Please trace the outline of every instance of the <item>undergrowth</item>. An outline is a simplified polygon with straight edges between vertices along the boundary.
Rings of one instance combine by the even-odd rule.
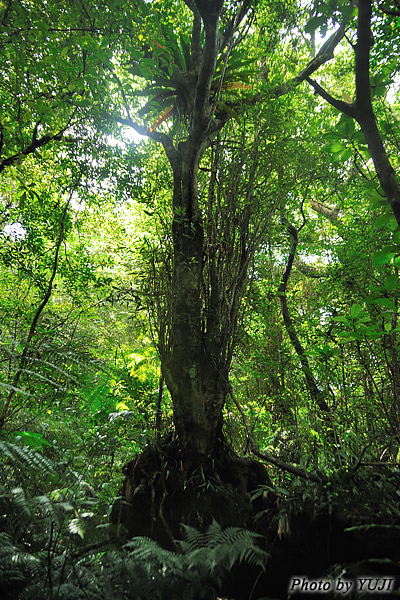
[[[100,512],[101,500],[81,475],[63,462],[46,457],[37,449],[6,441],[0,441],[1,462],[0,513],[0,586],[3,600],[110,600],[175,600],[208,599],[216,598],[224,578],[236,563],[244,562],[262,567],[267,556],[257,545],[257,535],[244,529],[234,528],[221,529],[215,521],[204,534],[188,526],[183,526],[183,539],[176,542],[176,550],[168,551],[149,538],[135,538],[121,546],[118,539],[119,529],[108,522],[107,514]]]

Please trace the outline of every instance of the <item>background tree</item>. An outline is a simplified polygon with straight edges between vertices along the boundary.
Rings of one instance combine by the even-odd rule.
[[[354,47],[354,86],[355,98],[353,102],[348,102],[334,97],[310,77],[305,78],[320,96],[345,115],[359,124],[375,167],[377,178],[396,219],[400,225],[400,185],[396,174],[384,145],[377,121],[373,106],[373,95],[383,87],[390,83],[390,78],[397,72],[397,68],[390,60],[390,56],[386,56],[385,61],[377,64],[377,72],[371,74],[371,49],[373,45],[374,39],[371,27],[372,13],[372,2],[368,0],[361,0],[358,4],[358,10],[356,40]],[[381,21],[380,25],[387,33],[388,29]],[[386,19],[394,17],[389,11],[386,15]],[[346,95],[351,101],[351,96],[346,91]]]

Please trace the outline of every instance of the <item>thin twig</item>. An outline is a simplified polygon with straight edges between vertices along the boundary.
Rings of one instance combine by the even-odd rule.
[[[327,478],[323,475],[318,475],[315,473],[306,471],[306,470],[296,466],[284,462],[265,451],[261,452],[255,440],[248,420],[239,402],[233,393],[232,386],[229,384],[229,393],[241,416],[245,427],[250,446],[251,452],[256,456],[269,463],[273,464],[279,468],[298,476],[307,479],[314,481],[318,483],[323,483],[327,481]]]

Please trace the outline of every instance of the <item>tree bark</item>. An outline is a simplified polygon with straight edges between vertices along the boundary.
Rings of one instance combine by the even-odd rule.
[[[356,101],[351,104],[335,98],[316,82],[308,76],[304,78],[321,97],[341,112],[356,120],[360,126],[373,161],[379,182],[398,224],[400,225],[400,184],[386,151],[378,127],[372,104],[370,77],[370,50],[373,43],[373,38],[371,29],[372,9],[372,0],[358,0],[357,41],[355,51],[355,73]]]
[[[282,280],[278,288],[278,294],[281,305],[282,316],[286,330],[288,334],[293,347],[299,358],[301,366],[311,398],[323,414],[329,413],[329,407],[325,401],[323,392],[319,388],[314,377],[303,347],[297,335],[289,310],[286,297],[287,285],[291,272],[297,249],[298,241],[298,230],[293,226],[289,226],[288,230],[293,240],[285,271],[282,277]]]
[[[357,42],[355,56],[355,66],[356,100],[355,105],[356,119],[360,125],[369,149],[379,181],[398,224],[400,225],[400,185],[385,149],[377,124],[372,105],[370,78],[370,51],[373,41],[371,28],[372,10],[371,0],[359,0],[358,15]]]
[[[173,400],[175,428],[183,451],[195,461],[202,460],[212,453],[217,434],[222,424],[222,410],[226,394],[227,370],[220,358],[221,352],[215,340],[208,340],[202,326],[202,296],[204,241],[203,225],[198,203],[198,173],[199,163],[205,148],[207,138],[215,128],[215,120],[210,112],[210,93],[218,52],[217,38],[219,17],[223,4],[222,0],[215,2],[197,0],[195,4],[204,24],[205,42],[194,92],[194,101],[188,137],[174,152],[166,152],[172,168],[174,180],[173,199],[173,222],[172,227],[174,258],[171,297],[171,322],[169,338],[169,347],[161,352],[162,370]],[[193,26],[197,26],[195,13]]]

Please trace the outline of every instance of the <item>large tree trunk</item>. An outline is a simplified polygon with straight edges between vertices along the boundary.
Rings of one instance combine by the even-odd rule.
[[[224,121],[214,117],[215,108],[211,100],[211,87],[218,55],[221,49],[218,30],[220,14],[223,7],[223,0],[198,0],[187,3],[193,13],[192,56],[202,56],[190,75],[192,86],[188,85],[188,99],[190,124],[187,138],[171,150],[166,148],[174,179],[172,236],[173,240],[173,273],[170,294],[170,320],[168,344],[166,348],[160,348],[162,371],[171,394],[174,408],[174,422],[180,445],[186,456],[200,462],[212,453],[216,436],[222,425],[222,411],[227,388],[227,375],[229,366],[224,358],[224,348],[212,331],[207,330],[207,320],[205,315],[203,290],[204,286],[204,232],[198,196],[198,177],[199,165],[210,135],[223,127]],[[199,47],[199,28],[200,18],[203,24],[205,38],[204,47]]]
[[[196,0],[187,2],[193,13],[192,56],[198,57],[192,72],[187,74],[186,98],[188,107],[186,139],[177,143],[165,134],[158,133],[151,136],[163,144],[173,175],[172,278],[165,283],[166,293],[165,309],[157,324],[160,333],[158,342],[163,376],[171,394],[173,405],[175,436],[147,449],[125,467],[126,477],[122,491],[124,501],[115,503],[111,520],[126,525],[129,535],[150,535],[167,544],[173,544],[182,521],[204,529],[214,518],[222,525],[248,525],[255,511],[265,509],[262,498],[258,510],[251,501],[251,495],[257,487],[269,482],[265,468],[256,462],[237,457],[224,440],[222,432],[222,419],[225,397],[228,391],[228,372],[232,356],[235,327],[250,260],[256,246],[254,237],[263,229],[257,223],[249,233],[251,191],[258,163],[256,151],[252,167],[247,168],[247,181],[241,168],[234,171],[243,194],[244,179],[250,189],[239,199],[231,191],[222,210],[216,203],[217,173],[224,165],[219,152],[219,133],[230,116],[215,115],[217,99],[211,97],[211,86],[218,54],[224,51],[225,61],[229,55],[228,44],[251,2],[243,2],[222,36],[218,31],[219,16],[223,5],[222,0]],[[198,187],[199,164],[213,134],[214,140],[209,158],[211,165],[207,196],[199,200]],[[204,47],[200,45],[200,18],[205,36]]]
[[[206,457],[212,452],[216,435],[222,424],[222,412],[227,386],[227,366],[221,359],[221,350],[216,339],[205,329],[202,293],[203,281],[203,273],[204,235],[197,195],[197,174],[201,148],[193,152],[190,142],[181,145],[179,156],[173,161],[174,179],[173,205],[174,209],[173,235],[174,258],[171,297],[171,321],[168,351],[162,353],[161,359],[163,372],[173,400],[175,428],[182,448],[186,454],[196,458]]]

